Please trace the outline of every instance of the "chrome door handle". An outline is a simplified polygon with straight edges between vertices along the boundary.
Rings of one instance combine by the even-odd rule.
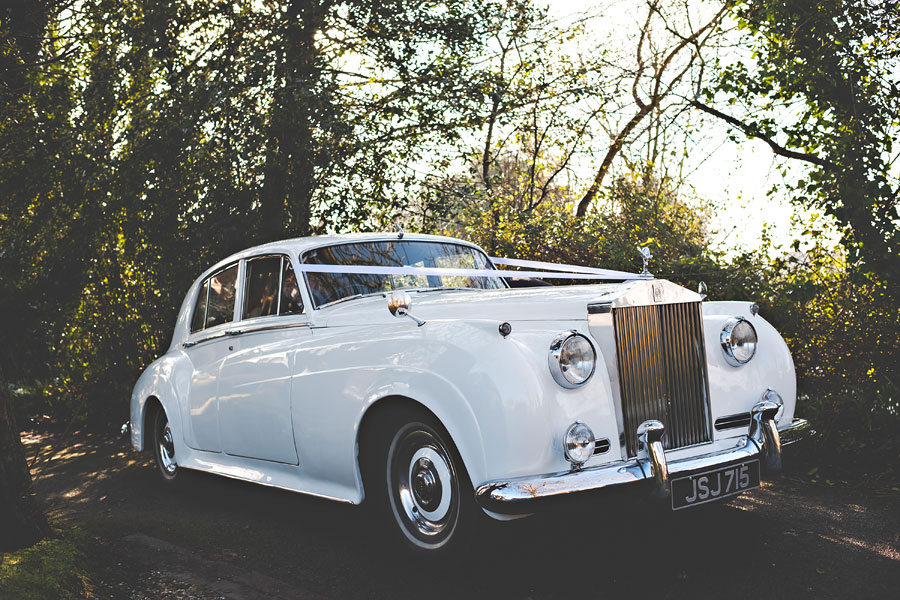
[[[242,334],[245,332],[242,330],[227,330],[224,332],[226,336],[237,336]]]

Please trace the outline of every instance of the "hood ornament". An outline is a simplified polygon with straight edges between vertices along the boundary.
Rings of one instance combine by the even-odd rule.
[[[649,272],[648,268],[649,262],[653,257],[649,247],[643,247],[638,249],[639,252],[643,260],[643,269],[640,275],[642,277],[653,277],[653,275]]]

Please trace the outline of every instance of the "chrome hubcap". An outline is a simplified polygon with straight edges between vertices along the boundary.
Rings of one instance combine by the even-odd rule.
[[[168,423],[164,426],[159,446],[159,454],[162,467],[165,472],[172,475],[177,469],[177,464],[175,460],[175,456],[174,441],[172,433]]]
[[[417,545],[431,548],[440,546],[449,539],[456,522],[458,510],[458,483],[449,453],[438,438],[425,431],[415,429],[405,434],[401,431],[394,439],[388,473],[391,492],[391,503],[396,515],[408,538]]]
[[[417,504],[427,511],[434,511],[440,504],[442,496],[442,485],[439,476],[434,465],[429,458],[423,456],[414,463],[411,470],[411,478],[413,485],[414,499]]]

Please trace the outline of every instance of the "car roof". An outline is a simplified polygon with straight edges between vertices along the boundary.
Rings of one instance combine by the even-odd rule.
[[[268,243],[248,248],[233,254],[219,261],[204,271],[201,278],[241,259],[267,253],[286,253],[297,256],[308,250],[336,244],[364,241],[395,241],[399,239],[406,241],[436,241],[460,244],[480,249],[476,244],[452,237],[426,234],[390,232],[380,233],[361,233],[337,234],[292,238]]]

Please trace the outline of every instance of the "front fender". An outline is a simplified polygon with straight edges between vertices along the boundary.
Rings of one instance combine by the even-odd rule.
[[[760,315],[751,313],[751,302],[707,302],[703,304],[704,327],[709,375],[710,396],[714,420],[719,417],[741,413],[748,413],[769,387],[780,394],[784,401],[784,413],[779,424],[790,424],[795,412],[796,402],[796,376],[791,354],[784,340],[777,330]],[[735,367],[727,363],[720,342],[720,334],[727,321],[734,317],[744,317],[754,326],[758,337],[757,353],[747,364]]]
[[[564,389],[553,381],[546,362],[550,343],[562,331],[575,328],[588,336],[586,322],[559,323],[514,323],[512,335],[502,338],[494,321],[430,321],[421,329],[405,321],[390,327],[316,329],[312,345],[302,350],[296,361],[305,368],[294,379],[294,425],[301,470],[316,480],[335,479],[340,485],[357,488],[362,499],[361,481],[355,453],[360,424],[366,412],[379,401],[395,395],[410,398],[433,412],[454,440],[474,486],[488,479],[555,470],[568,467],[562,452],[562,435],[574,420],[586,421],[599,436],[617,439],[614,413],[604,361],[598,361],[598,370],[587,384],[575,390]]]

